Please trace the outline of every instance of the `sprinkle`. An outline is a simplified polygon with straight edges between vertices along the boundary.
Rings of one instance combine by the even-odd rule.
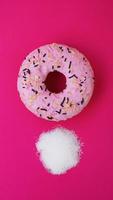
[[[63,107],[65,107],[63,105],[65,101],[65,96],[64,98],[60,105]]]
[[[68,48],[67,47],[68,53],[71,53],[70,49]]]
[[[40,53],[40,49],[38,49],[38,53]]]
[[[71,73],[71,70],[69,70],[69,73]]]
[[[87,61],[87,60],[84,56],[83,59],[86,63]]]
[[[40,117],[42,117],[42,114],[40,114]]]
[[[70,69],[72,62],[70,61],[69,65],[69,69]]]
[[[77,103],[77,105],[80,105],[80,103]]]
[[[52,120],[54,118],[51,116],[47,116],[48,119]]]
[[[35,65],[33,66],[36,67],[39,65],[37,64]]]
[[[67,99],[67,105],[69,101],[69,100],[68,96]]]
[[[37,110],[41,109],[39,108],[41,107],[37,107]]]
[[[40,86],[41,90],[43,90],[43,88],[44,87]]]
[[[58,47],[63,51],[63,47],[61,46]]]
[[[63,113],[61,114],[66,115],[68,113]]]
[[[52,94],[50,91],[49,96]]]
[[[81,88],[80,93],[83,91]]]
[[[76,77],[74,78],[78,79],[78,78],[75,74],[69,77],[70,78]]]
[[[64,56],[61,57],[64,58]]]
[[[47,99],[47,97],[44,98]]]
[[[44,58],[46,56],[46,52],[43,56]]]
[[[46,111],[48,110],[44,108],[42,108],[39,110]]]
[[[45,63],[45,60],[42,60],[43,63]]]
[[[50,103],[48,103],[47,106],[50,106]]]
[[[81,83],[78,85],[82,87],[82,84]]]
[[[28,62],[30,62],[30,59],[28,59]]]
[[[60,68],[62,66],[57,66],[57,68]]]
[[[66,62],[67,58],[66,59],[65,57],[64,62]]]
[[[38,94],[38,91],[33,89],[31,90],[36,94]]]
[[[82,98],[81,103],[82,105],[84,102],[84,98]]]
[[[54,69],[54,66],[52,66],[52,69]]]
[[[26,88],[24,86],[21,88]]]
[[[25,71],[26,72],[29,74],[30,74],[30,70],[26,68],[24,69],[23,70],[25,75]]]
[[[61,113],[61,108],[59,111],[55,111],[59,114]]]
[[[35,61],[33,61],[33,65],[35,65]]]
[[[35,58],[34,54],[33,57],[34,58]]]

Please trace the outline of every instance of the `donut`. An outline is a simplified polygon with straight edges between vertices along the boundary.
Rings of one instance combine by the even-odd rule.
[[[53,44],[48,44],[40,47],[36,49],[29,54],[27,56],[22,63],[19,71],[17,83],[17,88],[19,92],[22,101],[29,110],[37,116],[51,121],[56,121],[65,120],[74,116],[81,112],[85,108],[92,96],[94,87],[94,73],[90,64],[87,58],[81,53],[76,49],[63,44],[51,43]],[[57,93],[50,91],[45,83],[47,78],[50,73],[55,73],[55,72],[59,73],[65,76],[66,81],[65,88],[61,91]]]

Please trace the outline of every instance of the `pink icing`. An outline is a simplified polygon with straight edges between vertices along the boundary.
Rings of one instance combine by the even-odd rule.
[[[50,120],[56,121],[65,120],[72,117],[80,112],[88,103],[92,95],[94,86],[94,74],[90,64],[86,57],[77,50],[73,48],[69,47],[65,45],[58,44],[52,43],[54,44],[45,45],[31,52],[26,58],[23,62],[20,68],[17,85],[20,95],[21,99],[27,108],[37,116]],[[55,94],[56,93],[51,93],[47,89],[44,82],[49,72],[55,71],[54,70],[58,71],[64,74],[66,78],[66,82],[67,86],[62,92]]]

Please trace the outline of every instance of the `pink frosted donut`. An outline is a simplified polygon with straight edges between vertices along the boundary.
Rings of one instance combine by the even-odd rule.
[[[90,64],[86,57],[84,55],[74,48],[69,47],[65,45],[53,43],[53,44],[44,45],[37,49],[31,52],[25,59],[22,64],[20,68],[17,84],[18,90],[22,101],[29,110],[37,116],[49,120],[56,121],[65,120],[74,116],[81,112],[81,111],[88,103],[92,95],[94,86],[94,74]],[[46,86],[45,82],[49,73],[56,71],[65,75],[66,81],[66,86],[64,90],[58,93],[50,92]]]

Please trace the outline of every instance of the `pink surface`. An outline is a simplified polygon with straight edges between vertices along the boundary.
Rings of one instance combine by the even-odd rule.
[[[113,78],[113,60],[112,62],[113,54],[113,14],[112,9],[113,5],[113,1],[101,0],[89,1],[91,0],[78,0],[80,1],[70,0],[65,1],[57,0],[54,1],[50,0],[9,1],[1,0],[0,4],[0,64],[1,68],[0,75],[1,96],[0,101],[0,187],[0,200],[46,200],[44,199],[53,200],[71,199],[84,200],[98,200],[102,199],[113,200],[113,191],[112,187],[113,183],[113,122],[112,118],[113,106],[113,94],[112,90]],[[65,43],[74,47],[85,53],[93,65],[96,77],[96,85],[94,95],[91,102],[83,112],[78,116],[61,123],[49,122],[38,118],[28,111],[21,102],[17,92],[16,86],[17,76],[21,62],[26,55],[38,46],[52,42]],[[57,126],[59,124],[70,129],[74,129],[84,143],[84,152],[80,164],[65,175],[59,176],[54,176],[46,172],[42,166],[36,155],[35,142],[40,133]]]

